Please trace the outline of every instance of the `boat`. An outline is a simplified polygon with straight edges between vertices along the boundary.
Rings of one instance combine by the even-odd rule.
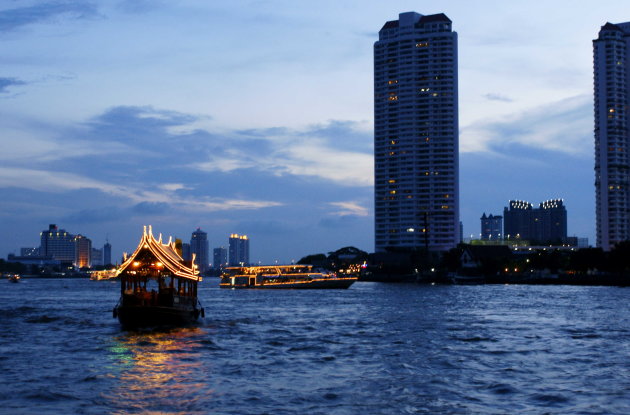
[[[8,281],[13,283],[17,283],[20,281],[21,277],[19,274],[12,274],[8,276]]]
[[[161,234],[157,240],[153,235],[151,226],[145,226],[142,238],[134,253],[127,257],[117,271],[117,276],[120,280],[121,298],[113,310],[113,316],[118,319],[122,326],[128,328],[171,326],[179,326],[192,324],[205,314],[197,297],[197,285],[202,279],[195,264],[195,257],[190,261],[184,261],[171,238],[168,243],[163,244]]]
[[[108,270],[104,270],[92,271],[88,274],[90,274],[90,280],[95,281],[99,281],[112,279],[117,277],[117,269],[113,268],[115,269]]]
[[[220,288],[227,288],[281,289],[344,289],[348,288],[357,280],[357,276],[338,276],[334,273],[313,269],[312,265],[270,265],[268,266],[230,267],[225,268],[221,276]]]

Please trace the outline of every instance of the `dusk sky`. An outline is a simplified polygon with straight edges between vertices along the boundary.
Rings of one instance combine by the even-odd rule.
[[[39,244],[39,232],[54,223],[72,233],[86,235],[100,248],[108,236],[115,258],[136,248],[144,223],[153,225],[154,232],[187,240],[198,226],[208,233],[210,248],[226,246],[230,232],[250,235],[251,261],[289,262],[311,253],[324,253],[349,245],[372,252],[374,248],[373,201],[373,45],[383,24],[408,10],[424,14],[446,13],[459,37],[460,207],[465,236],[479,235],[481,213],[500,214],[511,198],[536,203],[553,198],[564,198],[568,213],[568,233],[595,241],[594,193],[592,43],[603,23],[630,21],[630,6],[627,0],[591,1],[319,1],[50,1],[3,0],[0,5],[0,256]]]

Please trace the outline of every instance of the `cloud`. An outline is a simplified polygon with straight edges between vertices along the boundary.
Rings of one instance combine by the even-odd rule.
[[[345,202],[332,202],[328,204],[339,209],[341,209],[332,213],[333,215],[340,216],[352,215],[364,217],[369,215],[368,209],[362,206],[356,202],[349,201]]]
[[[483,96],[488,100],[492,101],[509,102],[513,102],[514,100],[506,96],[500,94],[494,93],[488,93]]]
[[[357,129],[358,124],[353,122],[333,120],[326,123],[307,127],[302,130],[291,130],[281,127],[267,129],[238,131],[239,140],[225,140],[226,147],[223,152],[210,154],[208,161],[195,164],[199,170],[229,172],[241,169],[256,169],[279,176],[289,175],[313,177],[345,186],[371,186],[373,182],[373,162],[371,133],[366,133]],[[251,138],[249,143],[242,141],[243,138]]]
[[[592,97],[588,95],[580,95],[544,105],[519,113],[514,114],[501,120],[493,119],[482,120],[461,129],[460,152],[493,152],[497,154],[510,154],[509,149],[514,145],[536,148],[571,154],[589,154],[592,150]]]
[[[23,85],[27,84],[26,83],[22,81],[15,78],[12,78],[0,77],[0,94],[8,92],[8,88],[12,86]]]
[[[0,10],[0,32],[8,32],[16,29],[22,26],[44,21],[49,21],[57,17],[70,17],[76,19],[80,19],[89,18],[97,15],[97,9],[95,5],[90,2],[80,1],[60,1],[56,2],[45,2],[31,6]]]
[[[137,204],[132,207],[132,211],[142,216],[155,215],[166,213],[170,210],[171,206],[167,203],[163,202],[149,202],[145,201]]]

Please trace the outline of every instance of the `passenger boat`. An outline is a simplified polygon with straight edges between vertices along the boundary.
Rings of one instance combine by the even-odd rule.
[[[349,287],[357,280],[357,276],[349,276],[339,277],[335,274],[319,270],[313,270],[312,265],[277,265],[273,266],[229,267],[225,269],[221,277],[220,288],[244,288],[267,289],[344,289]]]
[[[20,275],[16,274],[12,274],[8,276],[8,281],[14,283],[15,283],[19,282],[21,278]]]
[[[121,298],[113,310],[113,314],[124,327],[180,326],[195,322],[200,316],[204,318],[204,311],[197,297],[197,283],[202,280],[194,263],[195,257],[190,261],[184,261],[170,238],[168,244],[163,244],[161,235],[156,240],[152,233],[152,229],[145,226],[142,238],[134,253],[127,258],[117,271],[121,284]]]

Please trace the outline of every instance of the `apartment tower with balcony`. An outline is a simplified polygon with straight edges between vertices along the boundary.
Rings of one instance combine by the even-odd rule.
[[[448,250],[456,245],[460,240],[459,213],[458,101],[457,33],[453,31],[451,21],[445,14],[423,15],[413,12],[399,14],[399,20],[387,21],[379,32],[379,39],[374,45],[375,175],[375,251],[380,252],[393,248],[425,248],[436,251]]]
[[[630,151],[630,131],[628,121],[630,114],[630,22],[616,24],[607,23],[601,27],[598,38],[593,40],[594,58],[594,123],[595,145],[596,229],[597,246],[609,251],[616,243],[630,239],[630,161],[628,152]]]

